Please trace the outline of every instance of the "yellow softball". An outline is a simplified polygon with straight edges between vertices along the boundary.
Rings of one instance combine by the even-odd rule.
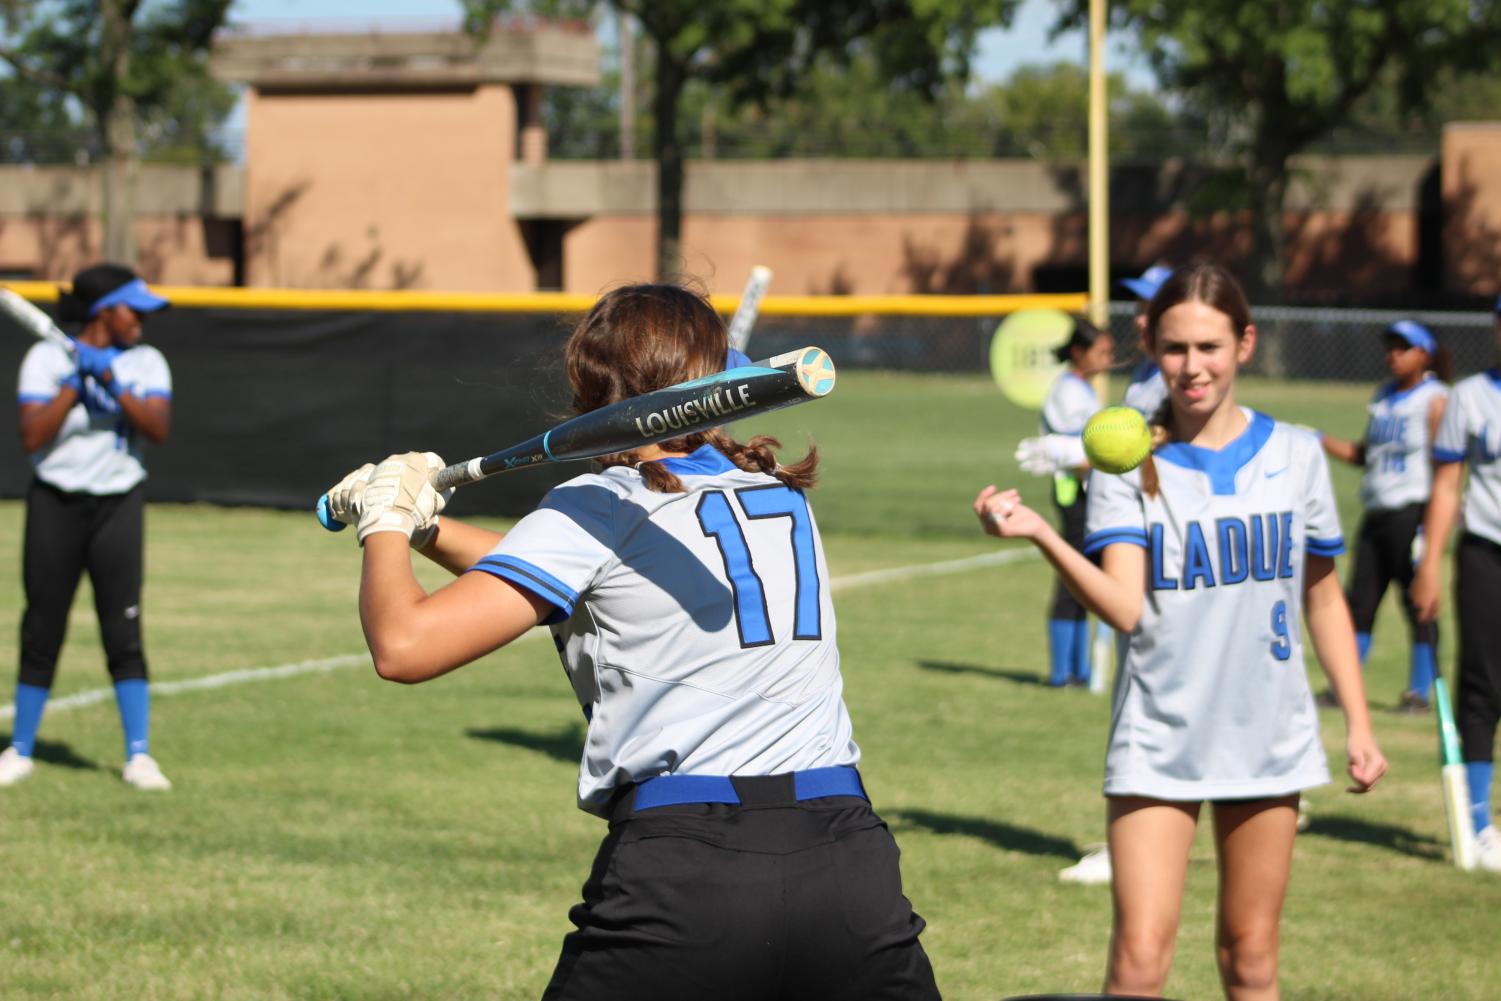
[[[1113,406],[1099,410],[1087,423],[1082,433],[1084,451],[1093,468],[1112,474],[1123,474],[1135,468],[1143,462],[1151,450],[1151,434],[1143,415],[1132,407]]]

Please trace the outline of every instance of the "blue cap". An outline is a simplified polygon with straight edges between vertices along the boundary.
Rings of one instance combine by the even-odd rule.
[[[1139,300],[1151,300],[1164,283],[1170,278],[1173,273],[1174,269],[1164,265],[1155,265],[1145,270],[1139,277],[1121,280],[1119,284],[1133,293]]]
[[[89,317],[95,316],[105,308],[117,305],[125,305],[139,313],[148,313],[157,311],[170,305],[169,300],[151,292],[144,280],[137,278],[118,287],[96,300],[89,309]]]
[[[732,347],[727,349],[725,371],[741,367],[751,366],[753,363],[749,357],[744,353]]]
[[[1415,321],[1409,320],[1401,320],[1392,324],[1383,331],[1383,336],[1394,336],[1403,340],[1411,347],[1420,348],[1431,354],[1435,353],[1437,345],[1436,340],[1430,330],[1425,326]]]

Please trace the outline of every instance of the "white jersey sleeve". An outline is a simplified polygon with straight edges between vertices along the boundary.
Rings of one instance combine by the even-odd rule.
[[[113,366],[115,377],[119,379],[123,388],[138,399],[157,397],[172,398],[172,383],[170,369],[165,358],[159,350],[151,345],[141,344],[120,355]]]
[[[1092,556],[1111,544],[1122,543],[1148,548],[1146,514],[1142,502],[1139,470],[1122,475],[1113,475],[1094,470],[1089,479],[1085,537],[1083,552]]]
[[[1289,435],[1302,438],[1305,507],[1303,522],[1307,555],[1332,557],[1344,552],[1345,545],[1326,455],[1316,436],[1296,429],[1288,428]]]
[[[1437,464],[1467,462],[1470,474],[1463,501],[1463,530],[1501,544],[1501,367],[1463,379],[1452,391],[1434,445],[1434,458]]]
[[[556,610],[546,623],[562,622],[572,615],[580,595],[594,583],[602,570],[613,558],[615,511],[620,498],[606,477],[590,477],[588,482],[571,481],[550,491],[536,510],[522,519],[504,538],[499,546],[471,568],[505,579],[552,603]]]
[[[76,364],[70,355],[59,346],[50,342],[43,341],[35,344],[25,353],[18,377],[18,404],[49,402],[57,395],[61,383],[76,372]]]
[[[1098,398],[1089,383],[1071,371],[1065,371],[1054,383],[1044,403],[1041,416],[1041,428],[1044,433],[1079,435],[1090,418],[1099,408]]]
[[[1168,395],[1168,389],[1156,362],[1148,361],[1141,364],[1134,372],[1131,381],[1124,392],[1123,404],[1137,410],[1150,420],[1158,411]]]

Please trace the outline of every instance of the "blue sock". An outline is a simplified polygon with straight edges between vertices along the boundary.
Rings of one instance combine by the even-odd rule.
[[[30,758],[33,754],[35,739],[49,694],[50,689],[18,682],[15,697],[15,712],[12,736],[12,745],[21,756]]]
[[[1090,677],[1091,645],[1089,623],[1087,619],[1076,620],[1075,626],[1074,653],[1072,672],[1073,679],[1087,683]]]
[[[1075,655],[1074,650],[1076,639],[1075,624],[1073,620],[1050,620],[1048,629],[1049,633],[1050,670],[1048,684],[1054,686],[1060,686],[1067,683]]]
[[[149,687],[146,679],[130,679],[116,682],[114,687],[124,735],[126,760],[135,755],[147,753],[149,722]]]
[[[1357,632],[1356,636],[1359,657],[1362,667],[1365,663],[1372,643],[1372,634],[1368,632]]]
[[[1429,697],[1431,686],[1436,673],[1436,659],[1433,644],[1417,643],[1412,646],[1408,690],[1425,698]]]
[[[1470,805],[1474,827],[1477,834],[1490,824],[1490,791],[1493,769],[1493,763],[1489,761],[1483,762],[1466,762],[1465,767],[1469,788]]]

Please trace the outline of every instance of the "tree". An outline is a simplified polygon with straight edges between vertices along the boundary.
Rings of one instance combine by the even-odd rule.
[[[37,0],[0,0],[0,55],[21,85],[49,95],[54,104],[60,97],[77,103],[104,163],[104,255],[129,264],[135,259],[131,186],[138,152],[138,126],[143,118],[168,109],[194,106],[193,94],[205,95],[221,87],[207,76],[206,53],[214,31],[224,23],[231,0]],[[223,101],[199,101],[198,106],[227,108]]]
[[[1019,0],[598,0],[602,4],[637,20],[654,53],[653,150],[658,169],[658,274],[666,278],[677,273],[680,263],[684,155],[679,114],[686,86],[696,78],[722,86],[733,105],[762,101],[791,92],[821,54],[845,64],[867,52],[880,68],[883,85],[893,91],[934,95],[947,80],[966,78],[977,34],[982,28],[1007,22]],[[482,35],[499,15],[522,7],[537,13],[577,13],[583,0],[564,4],[518,0],[464,0],[467,29]]]
[[[1282,284],[1283,206],[1290,176],[1289,159],[1347,122],[1358,102],[1384,79],[1393,80],[1403,108],[1421,108],[1446,73],[1493,65],[1501,38],[1501,0],[1283,0],[1249,3],[1244,0],[1109,0],[1112,24],[1134,31],[1162,84],[1209,113],[1224,114],[1238,125],[1232,147],[1241,158],[1254,224],[1252,292],[1278,297]],[[1088,0],[1075,0],[1061,24],[1081,23]]]

